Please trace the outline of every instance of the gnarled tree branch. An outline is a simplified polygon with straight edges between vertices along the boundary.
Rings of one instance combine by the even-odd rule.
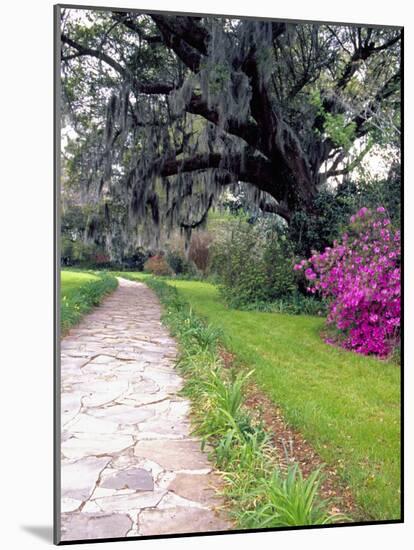
[[[66,60],[74,57],[85,56],[90,56],[98,59],[104,62],[118,73],[126,80],[130,81],[134,89],[137,93],[154,94],[168,94],[174,89],[174,85],[170,83],[160,82],[143,83],[138,81],[128,68],[126,68],[104,52],[103,50],[98,50],[82,45],[62,33],[61,38],[62,42],[76,50],[77,50],[77,54],[66,56]]]

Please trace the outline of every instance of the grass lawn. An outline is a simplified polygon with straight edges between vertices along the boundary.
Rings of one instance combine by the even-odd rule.
[[[61,297],[65,296],[68,298],[72,296],[77,293],[82,286],[89,282],[99,280],[99,276],[91,272],[86,272],[67,270],[61,270]]]
[[[101,272],[93,272],[70,270],[61,270],[61,330],[63,335],[74,325],[78,322],[84,314],[91,310],[92,307],[98,305],[105,295],[114,290],[117,286],[117,280],[112,274],[108,274]]]
[[[195,311],[224,332],[226,347],[236,355],[238,361],[255,368],[255,379],[263,391],[282,408],[286,420],[308,439],[326,463],[335,466],[344,481],[351,489],[363,513],[362,520],[400,519],[400,370],[395,364],[337,349],[324,343],[318,335],[325,322],[320,318],[272,313],[236,311],[227,309],[220,298],[215,286],[207,283],[178,280],[169,280],[186,300],[191,303]],[[142,274],[129,273],[129,276],[142,280]]]

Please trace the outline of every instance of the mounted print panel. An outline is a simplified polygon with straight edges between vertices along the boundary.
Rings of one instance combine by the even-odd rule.
[[[55,7],[56,255],[55,474],[55,544],[192,535],[401,522],[401,297],[402,27],[198,14],[59,5]]]

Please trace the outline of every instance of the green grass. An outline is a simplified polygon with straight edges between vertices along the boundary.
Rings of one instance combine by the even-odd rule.
[[[318,468],[305,479],[302,475],[299,463],[289,464],[286,470],[281,468],[270,442],[270,435],[259,420],[253,418],[251,412],[245,405],[245,386],[253,371],[247,372],[226,368],[218,351],[222,333],[209,323],[202,321],[189,304],[178,294],[177,290],[159,279],[151,278],[146,282],[158,295],[164,307],[163,319],[179,342],[180,353],[176,366],[184,376],[185,382],[182,392],[192,402],[192,417],[193,433],[201,437],[202,448],[208,445],[209,455],[221,472],[224,483],[221,493],[226,497],[227,510],[239,528],[282,527],[300,525],[316,525],[349,521],[348,517],[330,512],[334,501],[320,498],[318,490],[324,476]]]
[[[65,296],[69,297],[74,295],[79,289],[87,283],[99,280],[99,275],[95,274],[91,272],[85,272],[70,270],[61,270],[61,296]]]
[[[72,326],[78,323],[84,314],[100,303],[105,296],[116,288],[118,283],[114,275],[103,272],[90,272],[70,270],[61,270],[61,331],[63,336]]]
[[[400,519],[400,369],[393,363],[355,354],[324,344],[319,334],[324,325],[324,319],[307,316],[294,316],[272,313],[229,310],[224,305],[214,285],[192,281],[170,280],[182,297],[190,303],[196,312],[222,331],[226,347],[235,354],[239,363],[255,369],[254,377],[259,386],[282,411],[289,424],[298,429],[313,446],[327,464],[336,468],[344,483],[349,486],[361,511],[363,520]],[[142,275],[130,273],[128,277],[142,280]]]

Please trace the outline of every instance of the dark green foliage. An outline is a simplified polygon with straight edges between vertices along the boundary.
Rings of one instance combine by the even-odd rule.
[[[362,181],[357,187],[354,183],[354,189],[351,190],[356,198],[354,212],[364,206],[373,209],[379,205],[384,206],[387,211],[388,216],[391,220],[394,226],[399,227],[401,215],[401,169],[399,163],[393,163],[390,168],[387,178],[383,180],[375,181]]]
[[[121,269],[142,271],[145,263],[148,258],[148,253],[142,249],[138,249],[133,253],[122,257],[120,267]],[[112,267],[116,268],[118,267],[114,262]]]
[[[184,276],[196,276],[197,271],[192,261],[187,260],[182,252],[171,249],[173,250],[168,250],[165,256],[167,262],[172,271],[177,275]]]
[[[333,114],[324,110],[324,103],[319,90],[314,90],[310,95],[309,103],[315,108],[316,113],[324,132],[331,139],[334,144],[347,150],[350,148],[356,136],[355,134],[356,126],[354,122],[347,124],[346,119],[343,113]],[[315,128],[315,135],[319,137],[322,133],[320,129]]]
[[[66,266],[77,266],[88,269],[101,268],[108,268],[111,264],[109,255],[105,248],[105,244],[103,240],[87,239],[88,227],[88,222],[91,218],[91,208],[88,206],[76,204],[72,199],[65,199],[61,215],[61,265]]]
[[[262,309],[269,306],[273,303],[277,303],[277,310],[283,308],[282,303],[296,300],[297,303],[290,308],[296,313],[301,310],[297,290],[296,278],[293,269],[293,247],[282,231],[264,231],[260,224],[253,225],[241,221],[229,237],[216,247],[213,264],[213,268],[219,276],[221,293],[230,307],[245,308],[258,307]]]
[[[333,241],[340,234],[340,227],[348,221],[349,217],[353,211],[351,203],[353,198],[346,193],[344,197],[336,192],[328,190],[322,190],[319,194],[314,203],[314,214],[311,215],[303,211],[298,211],[293,215],[289,228],[289,238],[294,244],[294,249],[296,254],[301,257],[306,257],[310,256],[312,250],[322,251],[327,246],[331,245]]]
[[[320,191],[314,202],[314,210],[312,214],[301,211],[297,211],[292,217],[289,227],[289,238],[294,245],[294,252],[301,257],[309,257],[313,250],[322,251],[341,235],[344,229],[348,224],[350,216],[364,206],[374,209],[380,204],[385,207],[393,224],[399,226],[401,210],[401,182],[398,164],[391,168],[388,178],[383,180],[354,182],[346,180],[333,189],[324,189]]]
[[[216,247],[213,263],[214,269],[219,275],[221,283],[220,287],[223,296],[230,306],[235,307],[257,301],[265,301],[267,296],[266,291],[266,275],[262,259],[262,246],[258,241],[259,235],[253,226],[241,222],[228,238]]]
[[[271,301],[290,296],[295,291],[296,287],[294,274],[292,270],[293,256],[293,248],[291,244],[284,235],[279,236],[274,232],[267,240],[264,246],[262,261],[266,278],[267,297]]]
[[[108,221],[108,214],[102,206],[94,209],[89,205],[78,205],[71,199],[66,198],[62,209],[61,224],[61,266],[76,266],[85,269],[100,269],[135,270],[142,271],[144,264],[148,257],[148,251],[136,245],[125,246],[119,231],[119,220],[116,219],[115,214],[120,215],[112,204],[111,209],[113,219]],[[101,230],[103,225],[108,225],[108,231],[112,234],[108,240]],[[91,230],[95,226],[95,233]]]
[[[179,252],[172,250],[166,253],[166,259],[173,272],[177,274],[180,274],[184,272],[184,264],[185,260]]]
[[[62,208],[61,221],[61,264],[65,266],[89,266],[94,263],[94,259],[97,254],[103,255],[103,248],[90,241],[88,243],[85,239],[85,234],[87,223],[88,213],[88,209],[82,206],[75,204],[71,201],[66,201],[65,207]]]
[[[87,221],[87,209],[83,206],[76,204],[71,200],[65,198],[64,203],[64,207],[62,207],[61,216],[61,233],[69,238],[73,240],[83,238],[86,227]]]

